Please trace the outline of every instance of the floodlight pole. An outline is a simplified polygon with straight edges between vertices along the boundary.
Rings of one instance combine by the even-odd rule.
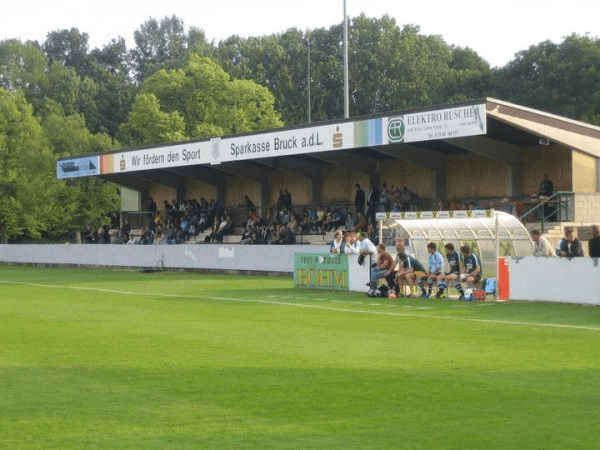
[[[343,24],[344,30],[344,40],[343,44],[344,48],[344,118],[349,118],[349,92],[348,69],[348,23],[346,9],[346,0],[344,0],[343,5],[344,20]]]

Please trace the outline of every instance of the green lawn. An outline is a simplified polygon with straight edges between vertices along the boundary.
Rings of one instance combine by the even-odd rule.
[[[600,308],[572,305],[510,302],[460,303],[454,300],[370,299],[361,294],[299,290],[288,277],[216,275],[186,272],[142,273],[136,271],[44,268],[0,266],[0,448],[125,448],[294,449],[317,448],[529,449],[598,448],[600,437]]]

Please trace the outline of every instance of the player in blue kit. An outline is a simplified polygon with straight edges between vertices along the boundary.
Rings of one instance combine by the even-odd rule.
[[[440,287],[441,281],[438,279],[443,272],[444,266],[444,262],[441,253],[437,251],[437,247],[435,243],[432,242],[427,245],[427,250],[429,254],[428,261],[428,268],[427,279],[428,285],[427,296],[431,298],[433,285],[434,281],[438,282],[437,283],[438,295],[437,293],[436,298],[440,298]]]
[[[459,300],[464,300],[464,291],[460,282],[461,271],[463,268],[463,259],[461,253],[456,252],[453,244],[448,242],[445,246],[446,252],[446,257],[449,270],[438,277],[438,291],[435,298],[442,298],[444,289],[452,285],[456,288],[460,295]]]
[[[469,245],[465,245],[461,247],[461,251],[463,255],[463,267],[461,275],[461,279],[467,284],[467,291],[472,292],[475,283],[480,282],[482,269],[481,264],[478,257],[474,254],[473,254]]]
[[[399,252],[398,257],[400,261],[400,269],[397,274],[397,285],[402,286],[404,280],[410,285],[417,284],[421,290],[422,293],[421,298],[428,298],[424,283],[427,278],[427,274],[423,265],[415,258],[403,252]],[[402,292],[401,288],[400,292]]]

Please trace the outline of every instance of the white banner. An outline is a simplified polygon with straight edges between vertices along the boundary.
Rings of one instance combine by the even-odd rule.
[[[387,134],[385,142],[392,143],[413,142],[481,135],[486,133],[486,104],[470,105],[440,110],[427,111],[396,116],[388,118],[386,128]]]
[[[236,161],[269,157],[288,156],[293,155],[354,148],[354,123],[340,123],[335,124],[266,133],[221,139],[219,146],[219,152],[212,155],[212,163],[217,164],[223,162]]]

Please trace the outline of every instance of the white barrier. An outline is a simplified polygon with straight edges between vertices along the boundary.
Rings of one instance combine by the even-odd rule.
[[[27,245],[0,245],[0,262],[7,263],[100,266],[205,270],[206,269],[293,273],[294,253],[299,252],[321,252],[329,250],[327,245],[244,245],[234,244],[230,245],[210,244],[172,245],[137,245],[51,244],[45,245],[29,244]]]
[[[598,259],[583,257],[569,259],[563,258],[525,257],[521,258],[509,258],[510,298],[517,300],[544,301],[584,304],[600,305],[600,265]]]

